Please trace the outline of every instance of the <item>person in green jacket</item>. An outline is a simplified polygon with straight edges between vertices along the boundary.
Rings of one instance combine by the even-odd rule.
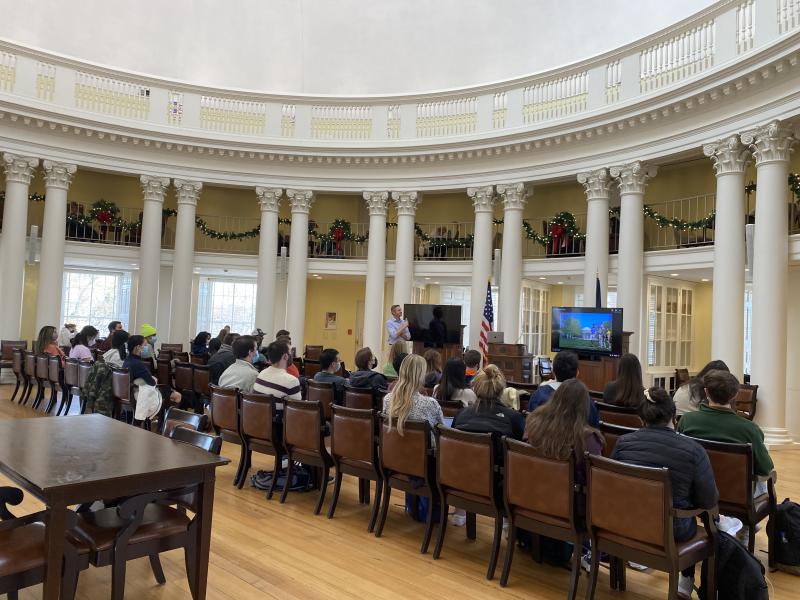
[[[711,370],[704,376],[703,381],[708,404],[701,404],[698,411],[684,414],[678,424],[678,431],[690,437],[730,443],[750,443],[753,449],[754,469],[757,476],[768,477],[774,468],[773,462],[764,443],[764,434],[757,424],[736,414],[735,409],[735,401],[739,388],[739,382],[733,374],[720,370]]]

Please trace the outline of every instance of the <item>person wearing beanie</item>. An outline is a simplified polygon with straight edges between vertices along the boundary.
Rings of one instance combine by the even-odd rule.
[[[155,327],[146,323],[140,327],[140,335],[146,339],[142,349],[141,355],[141,359],[145,361],[151,361],[154,367],[156,363],[156,355],[155,344],[157,340],[157,331]]]

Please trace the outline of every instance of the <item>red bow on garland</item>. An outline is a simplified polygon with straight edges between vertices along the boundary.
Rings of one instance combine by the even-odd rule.
[[[554,254],[558,253],[559,239],[561,242],[562,248],[566,248],[567,244],[567,236],[564,235],[566,231],[565,227],[559,224],[553,224],[550,229],[550,234],[552,242],[552,249],[551,253]]]
[[[107,210],[101,210],[97,212],[97,220],[101,223],[109,223],[111,220],[112,214],[111,216],[111,211]]]
[[[333,238],[336,244],[336,249],[337,253],[341,252],[342,248],[342,241],[344,238],[345,233],[343,227],[336,227],[333,232]]]

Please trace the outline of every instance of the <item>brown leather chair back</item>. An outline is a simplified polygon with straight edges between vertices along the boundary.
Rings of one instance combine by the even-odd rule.
[[[373,392],[371,388],[365,388],[353,387],[346,385],[345,387],[344,400],[344,407],[367,410],[373,410],[375,402]]]
[[[41,354],[35,356],[35,375],[38,380],[43,381],[47,381],[49,376],[49,364],[48,366],[49,355],[45,354]]]
[[[24,350],[27,349],[27,341],[23,340],[2,340],[0,343],[0,361],[7,364],[13,361],[13,354],[15,349],[20,349]]]
[[[306,345],[305,350],[304,357],[307,361],[309,360],[319,362],[320,357],[323,350],[323,346],[319,345]]]
[[[198,414],[182,410],[175,407],[170,407],[167,411],[164,418],[164,426],[162,430],[162,434],[168,437],[172,437],[173,430],[177,428],[186,428],[195,431],[205,431],[208,427],[208,417],[204,414]]]
[[[598,410],[600,420],[604,422],[625,427],[640,429],[643,424],[635,408],[618,406],[596,401],[596,406]]]
[[[240,430],[239,421],[239,410],[238,406],[239,402],[237,390],[233,388],[223,388],[211,385],[210,388],[211,424],[215,431],[219,434],[223,431],[238,435]]]
[[[12,370],[16,375],[20,376],[24,375],[24,358],[25,356],[24,349],[20,348],[12,348]]]
[[[183,344],[179,343],[161,343],[161,351],[168,352],[179,353],[183,351]]]
[[[758,385],[740,384],[740,388],[737,394],[735,402],[735,408],[738,414],[750,420],[753,420],[756,412]]]
[[[284,408],[283,420],[284,430],[284,442],[286,446],[314,453],[320,452],[325,447],[322,442],[323,436],[321,432],[321,406],[318,401],[286,400]]]
[[[222,442],[222,438],[218,436],[214,436],[207,434],[185,427],[176,427],[169,433],[169,438],[191,444],[213,454],[219,455],[221,450]]]
[[[277,433],[276,421],[277,411],[276,404],[280,403],[274,397],[256,393],[241,394],[241,432],[244,437],[259,439],[272,443]]]
[[[208,361],[208,354],[203,355],[189,354],[189,362],[194,365],[207,365]]]
[[[172,369],[170,359],[158,358],[156,362],[156,375],[157,379],[160,384],[171,385],[172,381],[171,375]]]
[[[375,433],[379,424],[375,412],[371,410],[353,409],[335,405],[332,408],[331,431],[331,454],[339,458],[345,458],[364,462],[372,465],[376,459]]]
[[[189,353],[188,352],[184,352],[180,351],[182,352],[172,352],[172,358],[180,362],[182,362],[189,363],[190,361]]]
[[[529,444],[508,438],[504,438],[505,460],[505,472],[504,485],[506,502],[509,509],[521,508],[536,514],[543,521],[561,526],[571,526],[574,518],[574,455],[566,460],[551,459],[543,457]]]
[[[193,384],[192,389],[197,394],[208,397],[210,394],[210,367],[203,365],[192,365],[193,373]]]
[[[606,457],[611,457],[616,444],[619,437],[628,433],[635,432],[638,428],[625,427],[601,421],[599,425],[599,428],[605,440],[605,444],[603,448],[602,455]]]
[[[55,355],[56,356],[48,355],[48,378],[49,382],[55,385],[59,385],[62,379],[61,376],[61,360],[59,356]]]
[[[94,364],[87,361],[79,361],[78,364],[79,385],[80,389],[84,388],[89,372]]]
[[[25,350],[24,359],[24,373],[28,378],[33,379],[36,377],[36,355],[34,352]]]
[[[130,375],[128,369],[112,367],[111,369],[112,375],[112,396],[118,400],[128,402],[130,401],[131,386]]]
[[[672,535],[672,495],[668,469],[635,466],[615,461],[603,457],[588,455],[587,459],[587,526],[591,532],[601,536],[605,533],[616,537],[623,543],[644,544],[652,548],[653,553],[665,553],[671,545]]]
[[[492,434],[488,433],[470,433],[439,425],[435,428],[437,479],[442,489],[449,488],[459,490],[490,499],[494,499],[494,469],[495,465]]]
[[[320,365],[319,361],[315,361],[307,359],[304,362],[304,374],[307,379],[310,380],[320,371]]]
[[[428,421],[421,421],[407,420],[404,424],[404,432],[401,436],[396,427],[396,419],[393,419],[391,431],[387,431],[385,423],[380,425],[380,462],[382,470],[386,473],[397,473],[425,478],[428,460],[431,453],[431,430]]]
[[[72,358],[65,359],[64,374],[64,381],[67,386],[80,388],[79,360]]]
[[[334,403],[334,387],[332,383],[326,382],[320,382],[309,380],[307,382],[307,400],[320,402],[326,420],[330,421],[332,417],[332,413],[331,408]]]
[[[697,439],[700,444],[705,448],[711,464],[719,494],[719,505],[735,505],[745,512],[753,503],[753,485],[755,480],[752,444],[744,444],[728,443]]]
[[[173,374],[174,380],[174,388],[179,391],[189,390],[189,391],[193,390],[193,364],[179,362],[175,365]]]

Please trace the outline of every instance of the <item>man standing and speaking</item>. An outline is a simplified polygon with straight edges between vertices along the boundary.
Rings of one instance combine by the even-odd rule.
[[[392,317],[386,322],[387,336],[389,347],[397,342],[401,342],[410,340],[410,333],[408,321],[402,318],[402,307],[399,305],[393,305],[390,310]]]

